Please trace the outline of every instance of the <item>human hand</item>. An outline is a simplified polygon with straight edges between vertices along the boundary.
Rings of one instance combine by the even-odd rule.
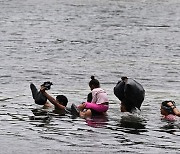
[[[40,90],[41,92],[45,92],[46,88],[47,87],[41,86]]]
[[[171,107],[172,105],[173,107],[173,103],[172,102],[168,102],[167,105]]]

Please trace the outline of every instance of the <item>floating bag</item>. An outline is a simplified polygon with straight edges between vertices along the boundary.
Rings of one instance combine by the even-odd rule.
[[[134,80],[126,77],[123,77],[121,81],[120,80],[114,88],[114,93],[117,98],[122,101],[125,105],[133,107],[137,107],[139,110],[140,108],[145,96],[145,91],[141,84],[140,84]]]

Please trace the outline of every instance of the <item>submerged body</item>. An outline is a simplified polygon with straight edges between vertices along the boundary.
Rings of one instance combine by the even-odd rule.
[[[161,104],[161,108],[160,110],[163,117],[161,118],[164,120],[172,121],[176,121],[178,118],[176,117],[180,117],[180,112],[176,107],[176,105],[174,101],[163,101]]]
[[[54,98],[49,94],[46,92],[46,86],[45,88],[42,84],[40,90],[38,91],[36,87],[32,82],[30,85],[31,93],[32,91],[32,96],[36,104],[41,105],[43,105],[42,109],[53,109],[54,114],[55,113],[64,114],[66,113],[65,108],[66,110],[66,106],[68,102],[68,99],[63,95],[59,95],[55,97],[57,98]]]

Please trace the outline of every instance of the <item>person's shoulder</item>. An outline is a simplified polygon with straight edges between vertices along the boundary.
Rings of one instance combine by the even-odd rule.
[[[93,92],[104,91],[102,88],[95,88],[91,91]]]
[[[177,120],[177,116],[172,114],[170,114],[165,116],[161,119],[171,121],[176,121]]]
[[[100,88],[94,88],[92,91],[92,93],[94,93],[100,90],[98,89]]]
[[[92,91],[92,95],[94,95],[100,93],[104,91],[102,88],[94,88]]]
[[[54,108],[53,113],[60,115],[58,116],[63,116],[67,113],[65,112],[67,111],[59,109],[55,109]]]
[[[51,103],[47,102],[46,102],[43,107],[43,109],[54,109],[54,107]]]

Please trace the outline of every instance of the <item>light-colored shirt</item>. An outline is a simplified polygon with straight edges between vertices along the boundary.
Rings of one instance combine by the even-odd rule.
[[[97,104],[102,104],[106,102],[109,102],[107,94],[102,88],[96,88],[92,90],[92,101],[90,102]]]

